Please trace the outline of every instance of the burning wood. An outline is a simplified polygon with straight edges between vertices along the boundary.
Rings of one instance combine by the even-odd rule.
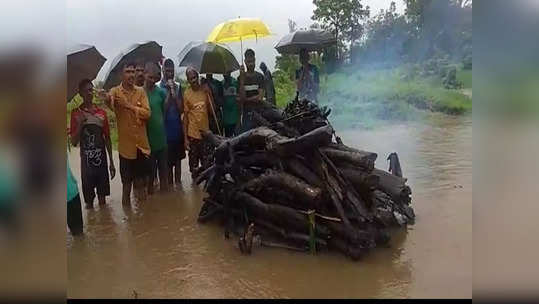
[[[199,185],[204,181],[209,197],[205,199],[199,215],[199,221],[203,222],[219,216],[225,224],[225,237],[232,231],[240,236],[240,249],[245,253],[250,253],[253,243],[263,246],[309,251],[326,249],[339,251],[355,260],[374,247],[386,244],[389,240],[388,228],[402,226],[414,223],[415,215],[411,206],[411,191],[404,178],[375,168],[376,153],[351,148],[342,143],[327,120],[330,111],[305,100],[295,100],[287,106],[284,112],[266,105],[255,116],[260,126],[229,139],[207,132],[203,136],[214,148],[213,165],[201,173],[196,181]],[[398,170],[394,170],[394,174],[400,174],[400,163]],[[395,153],[392,158],[398,159]]]

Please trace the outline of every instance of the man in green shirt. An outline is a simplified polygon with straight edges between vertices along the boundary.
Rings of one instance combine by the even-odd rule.
[[[224,99],[223,106],[223,122],[225,134],[226,137],[232,137],[236,135],[236,130],[239,119],[238,94],[238,83],[235,79],[230,76],[230,72],[228,72],[223,75],[224,76],[223,85],[223,95]]]
[[[147,134],[151,152],[150,160],[152,165],[152,171],[149,175],[148,194],[152,194],[153,190],[154,180],[158,171],[159,181],[161,191],[168,191],[168,174],[167,143],[164,121],[165,103],[167,93],[155,84],[161,79],[160,70],[155,63],[147,63],[145,67],[145,81],[144,88],[148,98],[151,115],[147,123]]]

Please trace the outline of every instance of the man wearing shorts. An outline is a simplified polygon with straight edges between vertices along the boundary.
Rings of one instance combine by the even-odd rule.
[[[142,87],[135,86],[135,72],[136,64],[133,62],[129,62],[124,65],[122,72],[122,81],[119,86],[114,87],[106,94],[102,96],[106,103],[114,112],[116,116],[118,133],[118,147],[120,163],[120,175],[123,186],[122,201],[123,205],[130,205],[131,188],[134,187],[141,195],[142,200],[145,196],[144,191],[146,187],[151,169],[151,164],[149,160],[150,154],[150,148],[147,135],[146,123],[151,114],[146,93]]]

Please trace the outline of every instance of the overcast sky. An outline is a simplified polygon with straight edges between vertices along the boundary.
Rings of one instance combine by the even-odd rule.
[[[112,59],[131,44],[150,40],[154,40],[163,46],[164,57],[171,57],[177,65],[177,55],[189,41],[205,40],[214,26],[226,20],[238,17],[257,17],[266,23],[274,35],[266,38],[244,41],[244,50],[248,47],[255,49],[257,57],[257,64],[263,60],[273,70],[276,53],[274,47],[281,37],[288,33],[288,19],[292,19],[301,27],[307,27],[313,22],[311,18],[314,7],[311,0],[186,0],[182,1],[172,0],[131,1],[127,0],[94,0],[90,1],[68,0],[65,13],[67,18],[67,46],[78,43],[94,45],[108,59],[99,74],[98,79],[103,78]],[[389,7],[391,0],[363,0],[362,3],[371,7],[371,14]],[[240,43],[228,43],[228,45],[240,61]],[[404,9],[403,0],[396,0],[397,10],[401,13]]]

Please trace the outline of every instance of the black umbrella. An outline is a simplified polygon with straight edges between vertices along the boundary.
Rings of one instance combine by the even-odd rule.
[[[134,61],[140,59],[144,60],[146,62],[153,62],[157,63],[161,61],[162,57],[162,46],[154,41],[150,41],[144,43],[134,44],[116,57],[112,62],[105,78],[103,89],[108,90],[121,82],[121,74],[124,64],[130,61]]]
[[[93,46],[81,44],[72,46],[68,51],[67,60],[67,99],[68,103],[78,92],[78,85],[80,81],[86,78],[91,80],[95,79],[99,71],[107,59],[101,55],[97,49]]]
[[[304,48],[310,51],[315,51],[320,50],[326,47],[336,44],[336,40],[334,36],[330,33],[326,31],[318,30],[312,30],[299,30],[289,34],[283,37],[275,47],[278,52],[282,54],[299,54],[300,49]]]
[[[184,67],[188,67],[190,66],[196,69],[200,73],[223,74],[227,72],[231,72],[239,69],[239,64],[231,51],[224,46],[215,43],[207,42],[191,42],[184,47],[184,49],[178,54],[179,62],[179,66]]]

